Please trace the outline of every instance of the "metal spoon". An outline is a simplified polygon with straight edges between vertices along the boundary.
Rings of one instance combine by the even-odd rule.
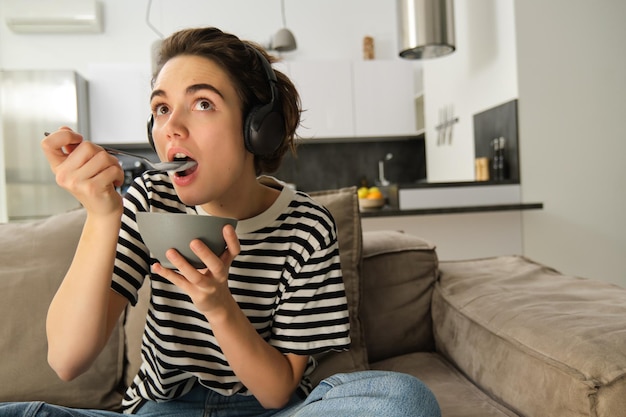
[[[184,171],[198,164],[194,161],[176,161],[158,162],[154,162],[143,156],[138,155],[123,151],[115,149],[102,146],[103,149],[108,153],[114,155],[121,155],[130,157],[138,159],[143,161],[149,166],[154,169],[159,171],[174,172]],[[51,133],[45,131],[43,135],[47,136]]]
[[[174,172],[184,171],[192,167],[197,165],[197,161],[177,161],[155,162],[150,161],[148,158],[142,156],[111,148],[103,147],[106,152],[113,155],[121,155],[130,157],[142,160],[144,162],[152,168],[159,171]]]

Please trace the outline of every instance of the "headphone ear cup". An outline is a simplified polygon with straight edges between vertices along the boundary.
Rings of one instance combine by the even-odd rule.
[[[247,150],[254,154],[260,156],[273,154],[281,145],[285,136],[285,129],[284,118],[281,112],[276,110],[271,102],[262,106],[256,106],[249,112],[244,125],[244,142]]]
[[[154,116],[151,114],[148,119],[147,124],[147,135],[149,143],[153,150],[157,151],[156,150],[154,143],[152,132],[154,121]]]

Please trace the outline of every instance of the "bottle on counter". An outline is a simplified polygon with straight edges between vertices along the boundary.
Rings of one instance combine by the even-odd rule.
[[[507,163],[505,155],[506,153],[506,141],[504,137],[500,137],[498,138],[494,138],[491,143],[493,151],[492,166],[492,176],[493,180],[498,182],[507,179]]]
[[[495,138],[491,141],[492,151],[491,177],[493,181],[499,181],[500,175],[500,169],[499,171],[500,164],[499,139]]]
[[[490,177],[489,162],[489,158],[485,157],[480,157],[475,159],[475,181],[489,181]]]
[[[499,173],[499,177],[500,181],[504,181],[508,178],[507,169],[506,150],[505,143],[506,141],[504,137],[499,137],[499,153],[500,155],[498,161],[499,166],[498,167]]]
[[[370,36],[365,36],[363,39],[363,59],[366,60],[371,60],[375,59],[375,57],[374,38]]]

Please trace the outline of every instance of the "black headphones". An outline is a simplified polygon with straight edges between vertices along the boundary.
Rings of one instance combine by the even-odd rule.
[[[279,94],[277,86],[277,77],[269,62],[262,53],[252,46],[247,46],[258,56],[269,84],[271,93],[271,99],[269,103],[261,105],[254,106],[247,115],[244,121],[243,128],[244,143],[247,150],[256,155],[260,156],[273,154],[281,145],[285,136],[285,124],[280,101],[278,100]],[[152,131],[154,120],[153,115],[150,115],[147,125],[147,134],[149,142],[152,148],[155,149]]]

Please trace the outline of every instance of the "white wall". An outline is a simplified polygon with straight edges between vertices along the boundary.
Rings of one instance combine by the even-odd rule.
[[[457,49],[452,55],[423,61],[423,71],[427,166],[427,176],[430,182],[461,181],[471,181],[475,179],[474,164],[474,139],[473,115],[518,97],[517,80],[514,8],[512,0],[456,0],[454,4]],[[454,125],[452,144],[437,146],[438,133],[435,126],[441,123],[440,110],[453,104],[454,114],[460,121]]]
[[[623,120],[626,109],[626,57],[622,45],[626,37],[626,3],[621,0],[604,0],[597,2],[562,0],[473,0],[455,2],[458,50],[452,55],[423,63],[426,117],[428,177],[430,181],[451,181],[473,179],[473,129],[471,115],[494,105],[518,97],[522,199],[526,202],[544,202],[544,210],[523,212],[523,254],[567,273],[614,282],[626,287],[626,162],[626,137]],[[455,127],[454,145],[437,147],[435,126],[438,122],[438,109],[453,102],[460,121]]]
[[[150,44],[159,37],[145,23],[147,0],[100,0],[104,7],[105,32],[100,34],[53,35],[23,34],[19,35],[10,31],[4,22],[4,17],[14,2],[43,1],[39,0],[0,0],[0,68],[12,69],[70,68],[86,74],[90,63],[149,63]],[[397,22],[396,2],[387,0],[336,0],[295,1],[285,0],[287,25],[297,37],[298,50],[284,55],[286,60],[362,59],[362,37],[369,35],[374,37],[377,58],[390,59],[397,57]],[[151,22],[165,36],[178,29],[194,26],[216,26],[244,38],[267,44],[272,34],[282,26],[279,0],[153,0]]]
[[[522,193],[524,201],[544,201],[544,209],[523,214],[524,251],[526,255],[569,273],[614,282],[626,287],[626,57],[623,47],[626,36],[626,2],[619,0],[588,1],[584,0],[520,0],[515,3],[517,38],[519,87],[519,105]]]

